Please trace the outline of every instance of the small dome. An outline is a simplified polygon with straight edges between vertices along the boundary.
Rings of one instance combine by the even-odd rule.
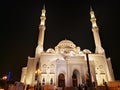
[[[76,46],[72,41],[68,40],[61,40],[63,41],[59,42],[57,46],[60,47],[68,47],[75,48]]]
[[[50,48],[45,52],[51,53],[55,53],[54,49]]]

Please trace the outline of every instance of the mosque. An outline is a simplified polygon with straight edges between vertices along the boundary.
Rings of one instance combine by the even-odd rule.
[[[25,83],[27,85],[33,86],[37,84],[38,82],[42,85],[53,85],[59,87],[75,87],[79,85],[79,84],[86,83],[87,80],[89,79],[93,82],[98,86],[104,85],[102,84],[105,82],[114,81],[114,75],[110,58],[106,58],[105,51],[101,44],[100,36],[99,33],[99,29],[96,22],[96,18],[93,10],[92,9],[91,7],[90,12],[90,19],[92,27],[91,30],[93,32],[93,36],[95,45],[95,51],[94,53],[87,49],[81,50],[79,46],[75,45],[73,41],[69,40],[66,39],[61,41],[53,48],[49,48],[45,51],[43,47],[44,47],[44,37],[46,28],[45,24],[46,16],[46,10],[44,5],[42,11],[40,18],[39,33],[38,40],[38,44],[35,51],[35,57],[28,57],[28,59],[27,66],[22,68],[21,78],[21,82]]]

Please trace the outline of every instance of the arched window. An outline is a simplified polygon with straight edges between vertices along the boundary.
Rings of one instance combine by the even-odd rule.
[[[54,72],[55,68],[54,64],[51,64],[50,67],[50,73],[52,74],[56,73]]]
[[[41,67],[43,67],[42,72],[44,73],[48,73],[46,72],[47,66],[46,64],[45,64]]]
[[[45,85],[45,78],[43,78],[42,83],[42,85]]]
[[[53,82],[53,78],[50,79],[50,83],[52,86]]]

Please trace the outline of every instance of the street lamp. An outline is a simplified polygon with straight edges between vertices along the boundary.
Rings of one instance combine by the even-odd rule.
[[[88,88],[87,90],[98,90],[94,87],[93,86],[93,85],[91,77],[90,67],[89,60],[89,56],[88,55],[92,52],[87,49],[84,49],[83,52],[86,56],[87,63],[88,71],[88,75],[89,81],[87,82]]]
[[[41,70],[39,69],[38,68],[35,72],[35,74],[37,78],[37,90],[39,90],[39,74],[41,74]]]
[[[2,77],[2,80],[7,80],[7,76],[6,75]]]
[[[90,84],[91,85],[87,84],[89,85],[87,86],[92,86],[92,82],[91,78],[90,67],[88,54],[90,54],[92,52],[87,49],[83,50],[84,54],[85,52],[87,62],[88,72],[89,81],[91,82],[89,82]]]

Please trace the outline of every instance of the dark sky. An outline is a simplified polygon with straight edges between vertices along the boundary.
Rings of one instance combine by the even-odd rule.
[[[91,4],[95,13],[95,15],[97,19],[97,24],[99,28],[100,36],[102,45],[105,50],[106,54],[106,57],[110,57],[112,63],[115,76],[115,78],[120,80],[120,61],[119,56],[120,48],[118,32],[120,29],[120,6],[117,0],[84,0],[47,0],[46,3],[46,18],[47,16],[46,25],[45,37],[44,46],[45,50],[49,48],[54,48],[60,41],[64,39],[68,39],[74,42],[77,46],[81,47],[81,50],[86,49],[90,49],[93,53],[94,51],[94,46],[93,35],[91,30],[91,26],[89,10],[89,6],[91,2]],[[38,28],[40,21],[39,17],[40,17],[43,4],[43,0],[28,0],[30,1],[24,0],[5,0],[0,2],[0,43],[0,62],[0,77],[1,77],[6,74],[10,71],[13,79],[15,80],[19,80],[20,78],[22,67],[26,66],[27,64],[27,57],[29,56],[34,57],[34,55],[35,49],[37,45],[38,33]]]

